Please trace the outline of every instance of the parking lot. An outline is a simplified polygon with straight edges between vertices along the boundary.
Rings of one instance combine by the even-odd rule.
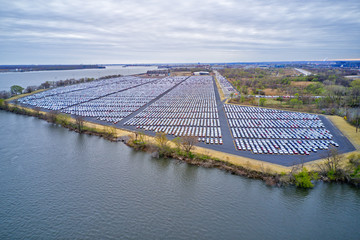
[[[154,81],[154,79],[147,78],[125,77],[120,78],[100,80],[92,82],[80,84],[78,84],[82,86],[74,85],[69,86],[50,89],[50,90],[34,94],[27,97],[21,98],[19,100],[20,103],[36,107],[40,107],[49,110],[61,110],[68,107],[96,99],[115,93],[122,91]]]
[[[124,126],[132,126],[138,129],[143,129],[144,131],[163,132],[174,137],[181,136],[196,136],[199,142],[203,142],[207,144],[223,144],[222,136],[217,106],[215,96],[215,90],[212,77],[208,76],[203,77],[192,76],[155,102],[138,114],[124,123]]]
[[[236,95],[240,94],[238,92],[228,80],[224,77],[217,71],[214,71],[216,77],[224,94],[225,98],[229,98],[231,94],[236,94]]]
[[[84,96],[85,97],[90,96],[95,93],[95,96],[101,96],[105,95],[114,91],[118,91],[137,85],[152,81],[154,81],[154,79],[147,78],[149,79],[140,78],[132,76],[128,76],[124,77],[120,77],[116,78],[105,79],[83,83],[61,87],[53,88],[45,91],[30,95],[26,97],[19,99],[22,103],[32,105],[39,103],[33,100],[46,98],[44,102],[43,108],[50,107],[52,102],[55,106],[58,101],[59,97],[75,98]],[[54,98],[47,98],[52,96]],[[72,94],[66,94],[70,92]]]
[[[322,122],[317,115],[302,113],[291,112],[262,108],[228,105],[224,105],[224,109],[229,122],[236,149],[243,151],[251,151],[255,154],[287,154],[291,155],[295,154],[306,155],[310,155],[310,153],[315,153],[319,150],[327,150],[330,146],[339,147],[339,144],[333,141],[333,135],[327,130]]]
[[[95,100],[89,101],[64,109],[63,112],[88,117],[94,117],[100,120],[110,122],[115,124],[150,102],[185,79],[185,77],[168,77],[145,84],[112,94]]]
[[[49,110],[54,110],[69,114],[95,118],[104,121],[115,123],[126,117],[168,90],[183,81],[186,77],[169,77],[161,79],[139,78],[129,76],[115,79],[109,79],[82,84],[53,89],[26,97],[19,99],[20,103],[43,108]]]
[[[18,99],[20,103],[27,106],[39,107],[45,110],[58,110],[64,113],[84,116],[86,120],[106,125],[138,131],[143,131],[147,134],[154,136],[157,132],[165,132],[170,140],[180,136],[195,136],[198,140],[198,146],[255,159],[287,166],[310,161],[325,157],[328,148],[335,147],[342,153],[352,151],[354,147],[326,117],[312,114],[276,110],[263,108],[232,105],[222,103],[214,80],[212,76],[170,77],[158,79],[128,76],[119,78],[108,79],[53,89]]]

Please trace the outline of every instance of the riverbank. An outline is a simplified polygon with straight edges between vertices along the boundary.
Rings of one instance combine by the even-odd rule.
[[[269,187],[264,181],[240,177],[216,168],[199,167],[175,159],[153,158],[150,154],[138,151],[121,143],[108,141],[103,138],[76,133],[60,126],[41,121],[36,118],[0,111],[1,135],[1,184],[2,213],[1,230],[2,238],[20,239],[25,238],[76,238],[103,239],[104,234],[110,238],[149,239],[163,238],[165,232],[167,238],[176,239],[233,239],[240,235],[258,239],[301,238],[314,236],[314,230],[310,235],[307,229],[315,229],[318,238],[349,238],[357,235],[359,231],[356,224],[360,211],[360,189],[344,184],[330,184],[317,182],[313,190],[304,190],[293,187]],[[292,223],[300,220],[308,225],[295,226]],[[176,225],[177,232],[169,231]],[[134,231],[134,227],[143,231]],[[257,230],[254,237],[254,226]],[[292,231],[282,231],[286,228]]]
[[[255,179],[260,179],[271,185],[276,185],[280,186],[284,185],[295,184],[295,175],[301,173],[305,167],[307,172],[319,172],[319,166],[324,165],[328,162],[328,159],[322,159],[304,164],[297,165],[290,167],[286,167],[279,165],[230,154],[209,149],[196,146],[193,147],[190,154],[180,150],[178,145],[172,141],[167,141],[166,144],[170,150],[164,157],[177,159],[184,162],[194,165],[211,168],[217,168],[229,172],[233,174]],[[62,126],[79,133],[99,136],[111,141],[122,141],[126,144],[138,150],[146,151],[150,153],[154,156],[159,156],[159,149],[156,138],[142,133],[126,130],[82,120],[81,121],[68,115],[57,113],[56,117],[51,115],[55,113],[41,111],[37,109],[28,108],[11,103],[8,100],[2,103],[2,108],[11,112],[37,117]],[[337,156],[341,159],[338,166],[344,168],[348,165],[348,159],[351,154],[360,154],[358,148],[360,141],[359,136],[353,133],[354,127],[350,125],[345,128],[342,125],[344,120],[333,118],[334,124],[340,128],[346,136],[350,137],[357,147],[357,151]],[[328,181],[350,182],[349,179],[343,177],[334,179],[327,178],[325,173],[320,173],[326,177],[320,177],[321,180]],[[133,141],[138,138],[139,134],[141,134],[141,141]],[[351,182],[355,185],[360,185],[357,183]],[[17,97],[22,97],[23,95]]]
[[[251,178],[259,179],[270,182],[273,184],[275,183],[274,179],[281,173],[290,172],[289,168],[284,167],[273,164],[224,153],[200,147],[194,147],[191,152],[193,157],[189,157],[189,155],[182,152],[175,151],[177,145],[173,142],[168,140],[167,145],[173,150],[170,156],[166,156],[186,162],[193,165],[216,168],[227,171],[233,174],[244,176]],[[51,116],[51,113],[37,110],[21,106],[11,103],[7,103],[7,109],[2,109],[15,113],[36,117],[62,126],[79,133],[99,136],[111,141],[121,141],[130,146],[139,150],[139,147],[131,143],[131,139],[134,139],[139,133],[113,127],[98,124],[87,121],[83,121],[83,125],[80,130],[76,121],[77,120],[64,114],[59,114],[55,117]],[[142,142],[146,144],[146,148],[140,149],[152,153],[159,151],[156,147],[156,140],[154,137],[142,134]]]

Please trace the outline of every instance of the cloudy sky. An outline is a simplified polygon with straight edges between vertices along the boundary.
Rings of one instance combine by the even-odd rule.
[[[215,1],[209,0],[95,0],[80,1],[76,0],[0,0],[0,64],[46,64],[113,63],[217,62],[303,60],[346,59],[360,58],[360,0],[330,0],[326,1],[314,0],[219,0]]]

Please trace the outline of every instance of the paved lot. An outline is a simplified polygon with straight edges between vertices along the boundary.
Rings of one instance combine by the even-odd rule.
[[[221,130],[222,133],[223,145],[208,144],[200,142],[198,146],[223,152],[246,157],[254,159],[286,166],[290,166],[304,162],[308,162],[326,157],[327,150],[319,150],[315,153],[310,153],[310,155],[284,155],[258,154],[254,154],[250,151],[240,151],[235,148],[234,140],[231,134],[230,130],[223,106],[224,102],[221,102],[219,93],[214,80],[213,81],[215,90],[216,102],[218,111]],[[325,116],[319,116],[325,126],[325,128],[329,130],[333,136],[333,140],[341,146],[338,149],[340,153],[344,153],[354,151],[355,147],[350,142]],[[134,131],[139,131],[133,126],[124,126],[124,123],[141,112],[153,103],[178,86],[182,81],[145,105],[116,124],[114,124],[88,117],[85,118],[86,120],[104,125],[113,126]],[[145,131],[147,135],[155,136],[155,132],[151,131]],[[170,140],[175,138],[171,135],[167,135]]]
[[[217,145],[207,144],[202,142],[198,143],[198,146],[232,154],[246,157],[254,159],[277,164],[285,166],[290,166],[304,162],[307,162],[323,158],[327,155],[327,150],[319,150],[315,153],[312,152],[310,155],[282,155],[258,154],[254,154],[249,151],[240,151],[236,149],[234,143],[233,138],[230,132],[230,128],[227,121],[223,107],[223,101],[222,103],[214,81],[217,105],[223,141],[223,145]],[[342,135],[342,134],[327,118],[323,116],[319,116],[325,126],[325,128],[329,130],[333,136],[333,140],[341,146],[337,149],[340,153],[344,153],[356,150],[355,149],[348,139]],[[121,126],[122,122],[121,122],[116,126],[134,131],[138,131],[135,127],[127,126]],[[145,131],[146,134],[153,136],[155,136],[155,132],[149,131]],[[174,136],[168,135],[169,140],[174,139]],[[139,112],[132,114],[134,115]],[[128,118],[129,120],[131,116]]]

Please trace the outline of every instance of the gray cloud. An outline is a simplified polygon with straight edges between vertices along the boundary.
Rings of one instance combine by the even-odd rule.
[[[360,54],[359,40],[360,36],[360,4],[358,0],[346,1],[305,1],[231,0],[223,1],[186,0],[182,1],[142,0],[106,1],[44,0],[28,1],[24,0],[10,1],[0,0],[1,7],[0,14],[0,64],[41,63],[103,63],[156,62],[199,62],[294,60],[306,60],[330,58],[358,58]]]

